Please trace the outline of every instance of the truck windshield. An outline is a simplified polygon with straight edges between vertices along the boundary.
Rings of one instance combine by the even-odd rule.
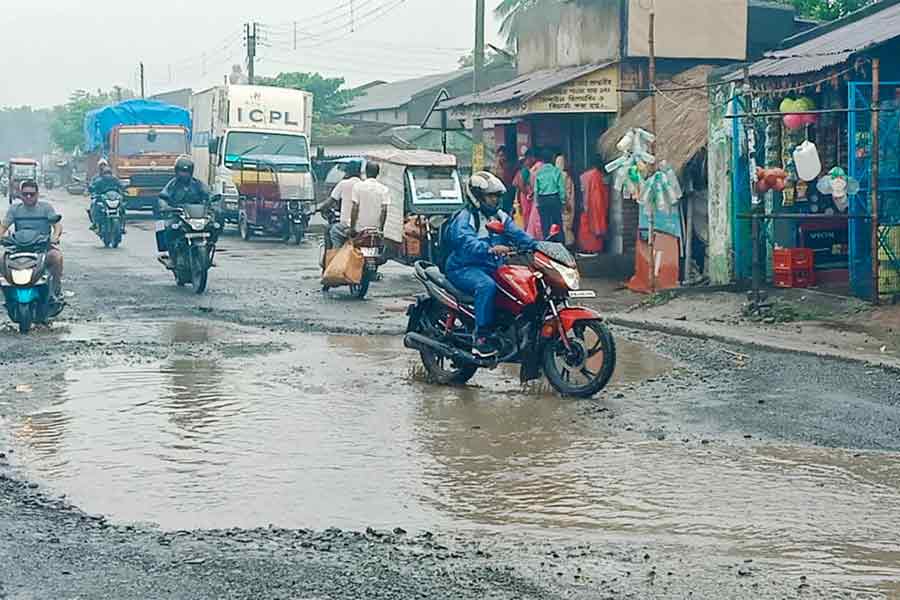
[[[118,155],[123,156],[136,156],[153,153],[164,154],[184,154],[187,150],[187,140],[184,132],[168,131],[156,131],[154,135],[148,135],[148,132],[121,132],[118,139]]]
[[[308,161],[309,153],[305,136],[285,134],[272,134],[260,132],[233,132],[228,135],[224,154],[226,166],[230,166],[241,158],[254,158],[277,157],[296,159],[303,162]]]
[[[462,204],[462,196],[461,187],[456,169],[448,167],[410,167],[409,173],[413,186],[413,203],[418,204]]]

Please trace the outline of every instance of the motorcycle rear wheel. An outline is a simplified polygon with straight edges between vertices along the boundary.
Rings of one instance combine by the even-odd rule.
[[[572,350],[567,350],[562,340],[558,338],[547,343],[544,350],[543,359],[544,372],[552,387],[563,396],[587,399],[593,397],[607,386],[615,370],[616,362],[616,350],[615,341],[607,325],[601,319],[577,322],[573,327],[574,339],[570,341]],[[599,352],[603,352],[597,372],[591,371],[591,362],[596,363]],[[585,381],[581,384],[576,384],[572,379],[575,370]],[[589,331],[592,339],[588,338]]]
[[[368,292],[371,281],[374,277],[374,273],[370,273],[369,271],[364,271],[361,280],[359,284],[350,284],[350,292],[352,296],[360,300],[364,300]]]
[[[471,365],[458,366],[451,360],[440,356],[429,350],[420,350],[420,357],[429,381],[441,385],[464,385],[470,381],[478,371],[478,367]],[[446,307],[435,302],[429,310],[422,317],[422,321],[427,320],[427,323],[421,323],[419,327],[419,333],[427,335],[434,326],[442,324],[446,321],[447,313]]]

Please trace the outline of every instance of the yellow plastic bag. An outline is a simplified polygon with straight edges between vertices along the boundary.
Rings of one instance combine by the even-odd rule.
[[[360,250],[354,246],[351,242],[347,242],[335,255],[328,264],[322,279],[323,283],[328,286],[338,286],[354,284],[359,284],[362,278],[365,260]]]
[[[522,213],[521,206],[517,200],[514,204],[514,213],[513,217],[515,224],[519,227],[524,230],[525,226],[524,217]]]

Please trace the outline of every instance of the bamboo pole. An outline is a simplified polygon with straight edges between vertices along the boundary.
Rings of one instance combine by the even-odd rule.
[[[649,16],[649,69],[651,124],[651,130],[654,136],[658,136],[657,127],[656,77],[655,29],[655,7],[652,1]],[[657,288],[656,260],[655,247],[655,220],[656,206],[651,204],[650,209],[648,238],[650,278],[651,293],[655,293]],[[651,154],[656,155],[656,144],[654,140],[651,144]],[[655,171],[655,166],[650,169],[651,173]]]
[[[871,172],[871,221],[872,225],[871,236],[872,258],[872,277],[873,303],[878,304],[880,300],[879,269],[879,196],[880,158],[880,111],[874,109],[871,116],[871,131],[872,135],[871,148],[872,157]],[[876,57],[872,61],[872,108],[877,109],[880,105],[880,59]]]

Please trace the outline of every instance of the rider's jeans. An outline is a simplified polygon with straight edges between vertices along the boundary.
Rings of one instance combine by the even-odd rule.
[[[476,331],[476,335],[487,334],[492,330],[495,319],[495,300],[497,292],[497,287],[492,270],[475,267],[461,269],[447,273],[448,278],[455,287],[475,297]]]

